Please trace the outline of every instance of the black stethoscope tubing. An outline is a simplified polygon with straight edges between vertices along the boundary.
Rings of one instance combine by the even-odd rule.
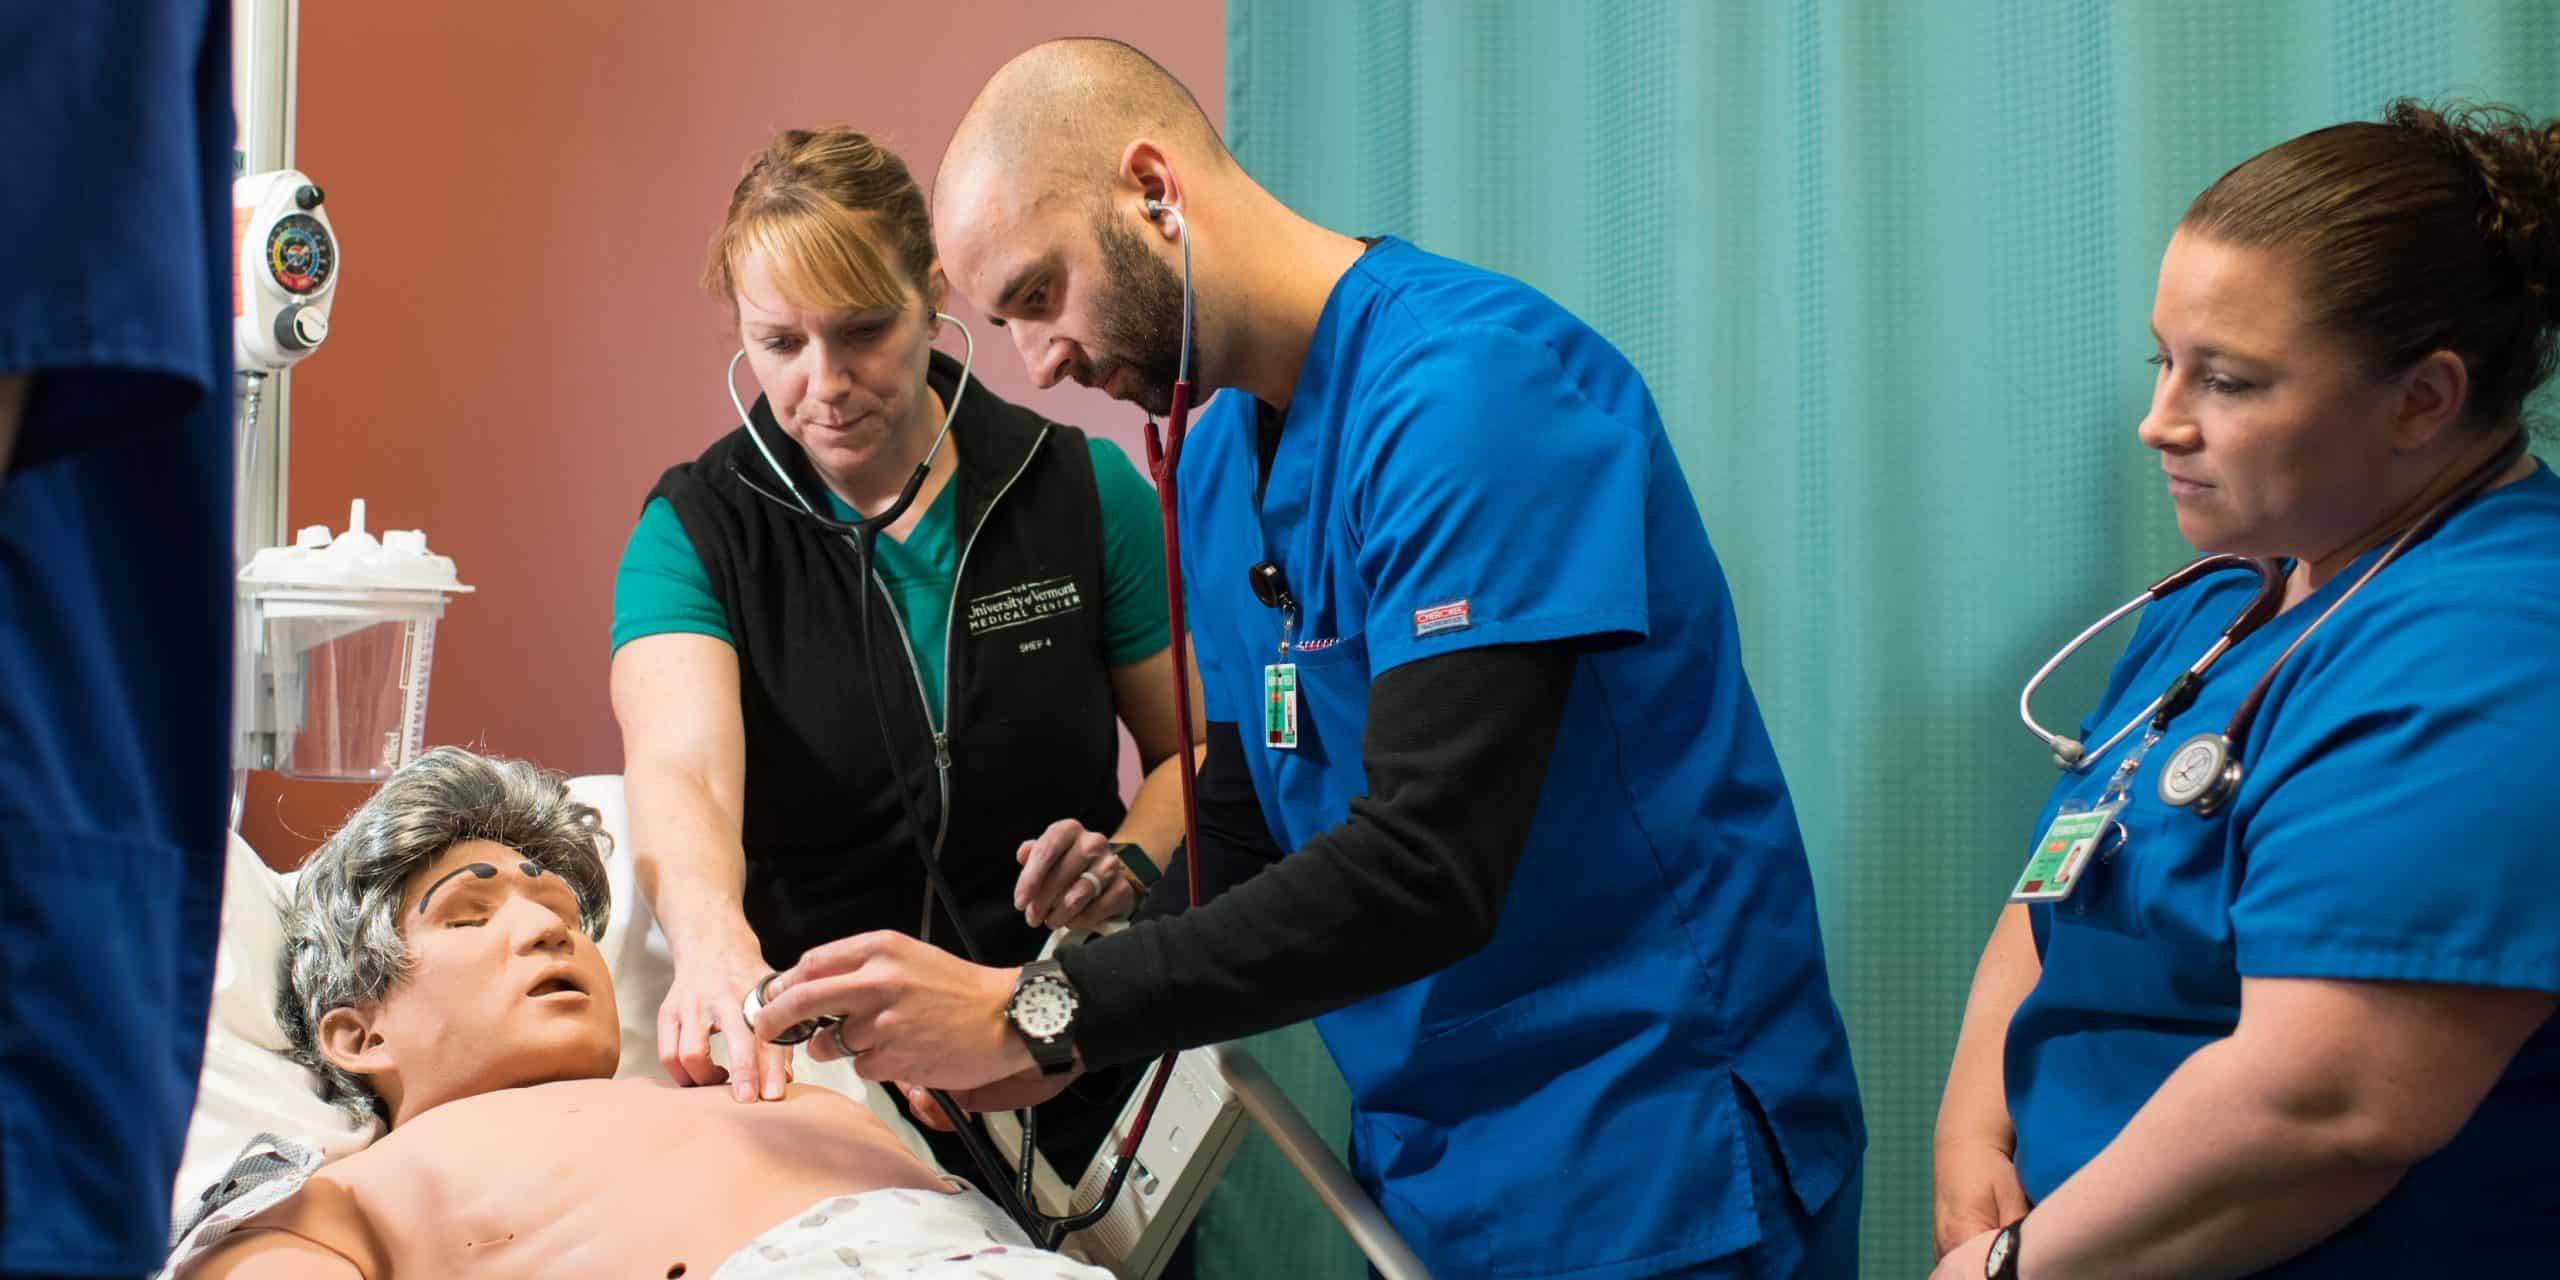
[[[843,538],[856,554],[858,581],[857,653],[892,782],[934,897],[950,919],[964,957],[976,965],[985,963],[938,857],[949,814],[948,774],[936,767],[944,786],[943,806],[928,844],[922,813],[905,782],[904,764],[878,690],[877,665],[870,638],[876,541],[880,533],[912,509],[934,457],[948,437],[967,387],[968,365],[964,364],[963,380],[946,410],[944,424],[925,460],[919,463],[893,502],[875,514],[849,523],[822,516],[799,493],[747,414],[740,416],[752,440],[792,494],[788,499],[764,487],[731,460],[731,473],[749,490],[798,519]],[[942,1089],[926,1091],[953,1122],[953,1131],[1010,1218],[1050,1248],[1068,1232],[1090,1225],[1108,1211],[1124,1179],[1126,1162],[1115,1169],[1098,1204],[1087,1213],[1054,1219],[1038,1211],[1033,1194],[1037,1113],[1027,1109],[1019,1114],[1024,1143],[1018,1178],[1007,1178],[1008,1168],[989,1135]],[[767,1037],[773,1043],[797,1044],[813,1037],[835,1019],[818,1019]]]
[[[922,817],[904,782],[904,770],[877,686],[870,623],[874,547],[879,534],[912,507],[934,456],[950,433],[969,370],[964,364],[962,389],[956,393],[932,450],[903,486],[897,499],[878,514],[848,523],[823,516],[804,500],[741,406],[741,419],[755,444],[792,494],[791,500],[768,490],[731,461],[730,471],[746,488],[795,517],[845,538],[855,551],[861,583],[857,643],[865,681],[893,781],[934,895],[951,919],[968,960],[983,964],[937,856],[949,809],[948,772],[939,772],[944,788],[942,818],[931,846],[924,841]],[[1199,906],[1198,833],[1188,672],[1188,632],[1179,558],[1176,471],[1191,405],[1194,297],[1188,227],[1172,205],[1148,201],[1148,214],[1173,218],[1182,240],[1182,318],[1177,375],[1162,437],[1151,415],[1144,433],[1166,539],[1167,595],[1181,769],[1177,769],[1184,816],[1187,884],[1191,907]],[[1002,1157],[945,1090],[929,1090],[989,1185],[1000,1193],[1004,1210],[1042,1247],[1055,1249],[1067,1234],[1098,1223],[1115,1202],[1172,1073],[1176,1054],[1160,1058],[1143,1101],[1092,1208],[1056,1218],[1039,1211],[1034,1193],[1036,1112],[1021,1111],[1022,1145],[1017,1178],[1008,1183]],[[793,1044],[813,1037],[829,1019],[782,1031]]]

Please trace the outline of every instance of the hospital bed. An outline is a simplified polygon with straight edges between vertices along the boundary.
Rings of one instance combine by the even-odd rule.
[[[1068,1239],[1063,1250],[1128,1280],[1152,1280],[1222,1174],[1249,1120],[1261,1127],[1386,1280],[1419,1280],[1428,1273],[1317,1133],[1247,1053],[1232,1044],[1185,1052],[1111,1214]],[[283,939],[280,913],[291,892],[291,877],[276,875],[235,833],[228,849],[222,925],[199,1093],[173,1194],[173,1222],[193,1218],[201,1196],[254,1138],[269,1133],[311,1146],[330,1159],[363,1148],[377,1133],[319,1097],[313,1076],[283,1055],[286,1040],[275,1016],[275,983]],[[570,781],[572,794],[598,809],[614,841],[605,859],[614,902],[600,948],[614,977],[620,1024],[619,1077],[666,1078],[657,1060],[656,1011],[674,976],[672,959],[631,866],[621,777],[599,774]],[[794,1080],[835,1089],[870,1108],[921,1161],[938,1164],[887,1094],[856,1077],[849,1060],[819,1064],[802,1049],[793,1063]],[[1130,1117],[1125,1112],[1111,1144],[1075,1182],[1073,1202],[1091,1205]],[[1043,1161],[1035,1171],[1035,1192],[1045,1212],[1061,1213],[1070,1199],[1069,1184]],[[1020,1150],[1007,1117],[995,1117],[1000,1150]]]

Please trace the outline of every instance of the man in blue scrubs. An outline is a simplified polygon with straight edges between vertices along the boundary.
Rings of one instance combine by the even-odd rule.
[[[169,1197],[198,1078],[220,896],[227,782],[230,649],[229,19],[221,3],[120,2],[10,7],[0,22],[0,295],[0,1276],[140,1276],[156,1270],[167,1245]]]
[[[1063,955],[1061,972],[978,970],[869,935],[811,953],[768,1017],[848,1013],[843,1036],[871,1077],[968,1088],[1031,1068],[1039,1035],[1067,1041],[1089,1067],[1315,1019],[1354,1095],[1354,1165],[1432,1272],[1448,1276],[1852,1275],[1863,1128],[1842,1025],[1829,995],[1808,867],[1787,791],[1742,671],[1730,601],[1689,491],[1639,373],[1593,330],[1523,284],[1387,239],[1362,242],[1303,220],[1251,182],[1178,82],[1126,45],[1083,39],[1036,47],[997,73],[962,124],[936,185],[937,237],[954,286],[1009,331],[1040,384],[1071,377],[1161,414],[1177,371],[1183,235],[1198,275],[1196,385],[1224,391],[1192,430],[1180,467],[1183,570],[1210,735],[1200,782],[1203,879],[1242,880],[1199,910],[1156,918]],[[1063,1033],[1007,998],[1062,981],[1075,1000]],[[962,1101],[1011,1102],[1054,1087],[1032,1074]]]

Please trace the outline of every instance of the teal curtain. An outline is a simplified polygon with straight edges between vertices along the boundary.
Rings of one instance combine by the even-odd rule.
[[[2148,313],[2159,254],[2187,200],[2247,155],[2314,126],[2375,115],[2395,95],[2484,98],[2560,114],[2560,3],[2441,0],[1792,0],[1443,3],[1408,0],[1228,0],[1227,131],[1240,160],[1271,192],[1317,221],[1353,233],[1388,233],[1528,280],[1592,323],[1641,366],[1658,400],[1737,598],[1746,658],[1809,837],[1836,995],[1848,1019],[1871,1127],[1864,1234],[1867,1275],[1920,1275],[1929,1265],[1929,1132],[1971,970],[2054,772],[2014,714],[2020,682],[2071,633],[2185,557],[2155,463],[2132,433],[2148,399]],[[1360,1264],[1286,1170],[1249,1154],[1202,1226],[1205,1275],[1360,1275]],[[1266,1049],[1338,1134],[1343,1095],[1301,1032]],[[2041,696],[2047,723],[2074,722],[2097,693],[2109,652],[2094,652]]]

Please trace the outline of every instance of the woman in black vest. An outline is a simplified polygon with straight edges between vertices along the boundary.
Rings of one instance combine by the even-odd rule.
[[[617,574],[611,692],[623,736],[633,856],[674,955],[677,977],[659,1015],[660,1061],[680,1084],[730,1083],[740,1100],[781,1097],[790,1053],[750,1036],[740,1008],[750,986],[816,944],[872,930],[900,930],[962,952],[962,929],[989,965],[1033,959],[1050,925],[1098,923],[1135,905],[1139,879],[1164,861],[1180,834],[1174,700],[1163,591],[1163,546],[1153,491],[1117,447],[999,400],[933,346],[946,293],[921,194],[899,158],[854,130],[786,131],[748,165],[711,254],[705,286],[734,310],[743,361],[763,395],[698,460],[668,469],[648,499]],[[1128,1082],[1107,1072],[1042,1113],[1042,1148],[1072,1183],[1107,1125]],[[1118,785],[1118,724],[1129,727],[1148,775],[1125,810]],[[924,854],[934,853],[959,906],[956,924],[930,894]],[[885,514],[866,578],[849,524]],[[726,1076],[708,1054],[714,1033],[730,1046]],[[978,1172],[945,1151],[954,1172]]]

